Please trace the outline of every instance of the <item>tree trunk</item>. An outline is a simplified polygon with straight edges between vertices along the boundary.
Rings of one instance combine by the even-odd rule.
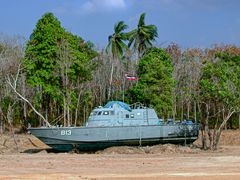
[[[114,66],[113,61],[111,67],[110,80],[109,87],[108,96],[108,100],[110,100],[112,87],[113,73]]]
[[[4,128],[3,129],[4,124],[3,119],[3,113],[1,107],[0,108],[0,134],[3,134],[3,130]]]
[[[224,120],[225,114],[224,110],[223,109],[223,113],[222,116]],[[226,123],[224,126],[225,130],[228,129],[226,127]]]
[[[70,124],[70,112],[69,105],[67,105],[67,125],[69,128]]]
[[[83,122],[87,121],[86,120],[86,105],[84,105],[83,112]]]
[[[173,98],[174,96],[173,101],[173,119],[176,120],[176,111],[177,113],[176,108],[177,110],[176,103],[176,95],[174,92]]]
[[[81,85],[78,95],[78,100],[77,105],[75,111],[75,117],[74,124],[75,128],[77,125],[78,113],[80,101],[81,95],[81,91],[82,93],[81,88],[82,87]]]
[[[196,101],[194,101],[194,122],[197,123],[197,112],[196,107],[197,109],[196,105]]]
[[[182,99],[181,104],[181,121],[183,121],[184,117],[184,107],[183,106],[184,104]]]
[[[239,114],[239,130],[240,128],[240,112]]]
[[[208,125],[209,121],[209,107],[207,103],[206,106],[206,115],[204,128],[203,139],[203,149],[206,150],[208,149],[207,140],[208,135],[209,137],[209,123]]]
[[[71,103],[71,98],[69,93],[67,89],[67,94],[66,92],[67,98],[66,106],[67,112],[67,126],[69,127],[71,124],[71,117],[70,113],[71,113],[70,107]]]
[[[67,112],[66,104],[66,100],[64,96],[63,97],[64,109],[63,110],[64,116],[63,114],[64,123],[64,127],[66,127],[67,121],[66,122],[67,118],[66,113],[67,115],[66,111]]]
[[[27,104],[24,100],[23,103],[23,122],[22,126],[26,131],[27,125]],[[21,85],[22,83],[22,88],[23,96],[26,97],[26,85],[25,81],[26,83],[26,78],[24,74],[22,74],[22,81]]]
[[[140,54],[137,49],[136,54],[136,65],[138,65],[140,58]]]
[[[219,118],[219,114],[218,112],[217,119],[217,120],[215,124],[213,135],[213,150],[215,150],[215,148],[217,145],[216,146],[217,138],[217,128],[219,120],[220,116]],[[218,109],[219,111],[220,113],[220,109]]]
[[[40,102],[39,107],[40,105],[39,109],[41,110],[39,110],[43,115],[43,98],[42,91],[42,87],[43,86],[39,85],[37,90],[40,95]],[[36,116],[39,118],[39,125],[41,128],[42,124],[42,118],[40,116]]]
[[[227,122],[230,118],[232,115],[233,114],[235,113],[235,110],[230,111],[232,110],[230,110],[228,113],[228,115],[224,117],[223,121],[220,126],[216,132],[215,142],[214,143],[213,148],[215,151],[218,147],[218,143],[219,145],[220,138],[222,131],[225,126]]]
[[[187,102],[187,119],[190,119],[190,102],[191,101]]]
[[[19,147],[18,149],[18,146],[17,141],[16,140],[14,131],[12,123],[13,123],[14,116],[13,115],[14,112],[13,107],[15,103],[12,105],[9,104],[7,112],[7,117],[6,115],[8,123],[10,127],[10,131],[14,140],[15,145],[18,152]]]

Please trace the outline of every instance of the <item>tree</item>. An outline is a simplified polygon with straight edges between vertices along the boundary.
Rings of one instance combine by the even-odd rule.
[[[68,124],[68,125],[72,124],[71,111],[75,111],[75,120],[74,124],[76,125],[78,116],[80,96],[82,90],[80,84],[84,83],[92,79],[91,71],[93,70],[90,60],[94,58],[98,54],[89,47],[90,43],[84,43],[83,39],[79,37],[68,32],[65,32],[61,40],[58,44],[57,59],[57,63],[59,67],[59,72],[61,78],[61,82],[60,82],[62,89],[61,91],[63,100],[63,108],[64,116],[63,114],[64,121],[64,125]]]
[[[0,34],[0,88],[1,86],[0,95],[0,133],[4,132],[5,128],[11,128],[15,125],[21,125],[22,127],[25,125],[26,109],[25,103],[22,104],[16,96],[12,92],[8,85],[6,80],[8,76],[14,76],[17,72],[18,67],[24,54],[23,48],[24,46],[24,38],[17,36],[12,37]],[[24,83],[20,83],[18,83],[17,87],[19,91],[23,91],[26,88]],[[23,74],[19,79],[22,82],[23,82],[24,76]]]
[[[203,69],[200,84],[200,97],[203,105],[201,109],[203,116],[203,145],[206,150],[209,146],[212,149],[217,149],[220,138],[221,133],[224,127],[227,122],[235,112],[239,112],[240,108],[240,56],[238,55],[229,54],[228,52],[220,52],[216,54],[216,61],[207,62]],[[209,123],[211,118],[215,118],[214,128],[213,135],[209,128]],[[209,136],[210,143],[208,147],[207,143],[207,136]]]
[[[174,80],[172,76],[173,70],[173,66],[172,66],[170,57],[164,50],[157,48],[152,48],[145,53],[139,64],[138,74],[139,80],[137,85],[130,90],[131,96],[133,101],[139,101],[146,104],[153,106],[159,115],[160,115],[164,118],[169,116],[172,109],[172,93],[174,86]]]
[[[112,86],[113,76],[113,72],[115,64],[119,62],[118,61],[122,56],[124,52],[128,49],[126,44],[123,42],[126,41],[128,37],[126,33],[122,32],[128,28],[128,27],[123,21],[119,21],[121,22],[116,23],[114,27],[114,33],[108,37],[108,44],[106,49],[109,54],[110,52],[112,57],[111,64],[110,82],[108,94],[108,99],[110,99]]]
[[[133,48],[134,50],[137,54],[137,61],[136,61],[138,64],[138,59],[140,59],[141,58],[143,54],[147,49],[152,47],[152,41],[153,41],[158,37],[157,28],[155,25],[145,25],[145,13],[142,13],[140,16],[137,28],[133,30],[128,33],[129,38],[129,42],[128,46],[131,47],[133,43]]]
[[[203,58],[202,58],[204,53],[203,53],[201,49],[197,49],[193,48],[195,49],[188,49],[181,53],[180,56],[178,54],[178,58],[174,57],[172,58],[176,60],[173,62],[174,66],[174,71],[173,75],[176,81],[175,91],[174,94],[175,102],[178,101],[177,105],[179,110],[179,115],[178,117],[182,120],[185,118],[189,119],[194,117],[194,118],[196,122],[197,116],[197,106],[198,102],[197,97],[198,99],[199,86],[199,82],[202,65]],[[190,113],[191,109],[194,109],[194,112]],[[174,56],[174,52],[172,52],[171,55]],[[185,113],[186,117],[183,117]],[[177,115],[177,110],[175,114]]]
[[[61,24],[55,16],[51,13],[46,13],[37,23],[36,27],[31,35],[26,47],[24,65],[27,76],[27,83],[33,87],[37,88],[37,93],[44,113],[47,119],[48,112],[51,99],[59,100],[61,96],[59,85],[59,74],[55,72],[58,70],[57,59],[57,43],[61,40],[64,30],[61,26]]]
[[[45,114],[45,118],[53,120],[56,119],[64,119],[64,125],[70,126],[74,117],[75,117],[75,125],[78,118],[79,104],[78,106],[81,96],[81,84],[86,82],[91,79],[92,64],[91,61],[97,54],[93,49],[93,45],[89,42],[85,43],[83,39],[66,31],[56,17],[51,13],[46,13],[37,23],[36,27],[31,35],[30,39],[27,44],[26,48],[24,65],[28,84],[36,89],[35,100],[37,102],[38,109],[42,109],[42,114]]]

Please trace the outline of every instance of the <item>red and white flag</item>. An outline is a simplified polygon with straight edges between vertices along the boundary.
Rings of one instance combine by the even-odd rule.
[[[132,81],[139,79],[135,76],[133,76],[131,75],[125,74],[126,79]]]

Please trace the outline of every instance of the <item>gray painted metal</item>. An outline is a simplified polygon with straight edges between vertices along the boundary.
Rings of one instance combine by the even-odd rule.
[[[58,127],[54,126],[50,127],[32,128],[28,129],[32,134],[41,140],[46,144],[57,150],[62,151],[71,150],[72,148],[76,148],[82,150],[100,149],[114,145],[139,145],[163,143],[167,142],[182,143],[191,143],[197,139],[198,135],[199,126],[190,121],[178,122],[170,121],[164,122],[158,118],[154,109],[145,107],[137,103],[127,108],[120,103],[116,102],[112,102],[110,107],[98,107],[93,110],[85,126],[79,127]]]

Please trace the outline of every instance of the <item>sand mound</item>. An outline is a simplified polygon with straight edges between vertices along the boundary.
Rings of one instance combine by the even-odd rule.
[[[145,152],[149,152],[150,154],[169,153],[169,154],[174,153],[192,153],[194,152],[193,149],[187,146],[176,145],[172,144],[165,144],[161,145],[157,145],[149,147],[145,147]]]
[[[142,148],[127,146],[116,146],[114,147],[110,147],[103,150],[97,151],[96,154],[143,154],[145,153],[144,150],[140,149]]]
[[[38,151],[40,152],[41,150],[49,148],[49,147],[33,136],[28,134],[16,134],[14,135],[15,139],[15,141],[12,134],[0,134],[0,153],[9,154],[22,152],[27,151],[33,151],[37,152]]]
[[[169,144],[161,144],[159,145],[152,146],[136,147],[125,146],[117,147],[111,147],[104,150],[98,151],[95,153],[100,154],[163,154],[184,153],[195,153],[199,151],[200,150],[192,147]]]

